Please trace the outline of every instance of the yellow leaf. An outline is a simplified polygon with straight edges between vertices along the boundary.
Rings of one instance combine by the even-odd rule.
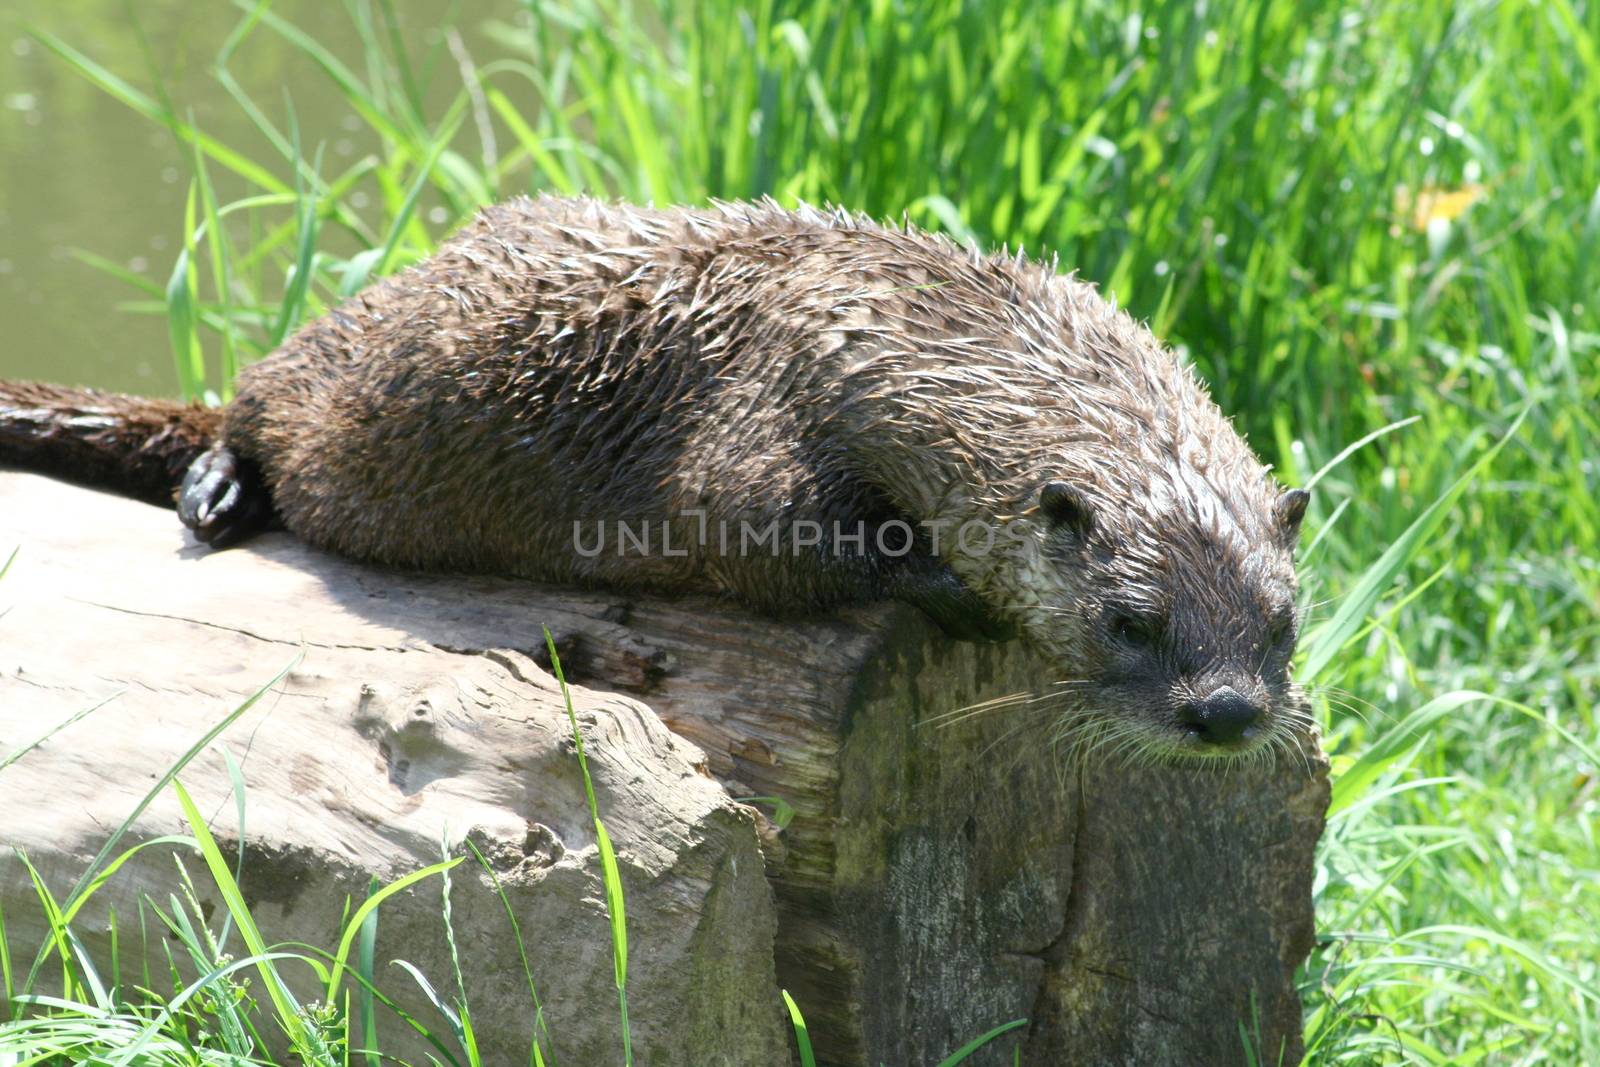
[[[1435,219],[1452,223],[1488,193],[1486,187],[1478,183],[1470,183],[1454,189],[1433,185],[1425,186],[1413,195],[1410,189],[1403,185],[1396,188],[1395,203],[1398,212],[1409,217],[1409,222],[1413,229],[1424,233]]]

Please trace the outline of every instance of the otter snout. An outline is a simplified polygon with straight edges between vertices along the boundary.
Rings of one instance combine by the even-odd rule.
[[[1226,744],[1240,740],[1250,728],[1262,718],[1263,708],[1230,686],[1222,685],[1203,698],[1187,702],[1180,708],[1179,721],[1203,742],[1215,744]]]

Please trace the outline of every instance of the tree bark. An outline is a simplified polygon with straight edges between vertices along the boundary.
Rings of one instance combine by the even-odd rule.
[[[298,654],[299,664],[224,737],[249,782],[245,886],[281,936],[327,942],[344,894],[438,859],[441,831],[474,832],[508,883],[560,1051],[576,1063],[617,1061],[611,966],[591,827],[540,627],[554,633],[584,727],[603,817],[617,844],[627,895],[634,1050],[639,1064],[783,1062],[780,986],[800,1004],[823,1064],[932,1064],[991,1027],[1026,1018],[967,1062],[1137,1064],[1242,1063],[1241,1023],[1265,1062],[1297,1062],[1301,1015],[1292,975],[1312,945],[1311,865],[1328,793],[1322,756],[1231,772],[1063,762],[1025,709],[951,716],[991,697],[1048,686],[1051,670],[1021,646],[950,642],[911,608],[880,604],[806,622],[763,620],[721,601],[640,599],[497,579],[390,573],[332,558],[277,533],[220,554],[193,545],[169,512],[26,475],[0,472],[0,555],[21,546],[0,598],[0,732],[7,752],[83,707],[116,697],[0,774],[0,841],[23,845],[56,887],[67,885],[156,776],[214,721]],[[501,908],[473,867],[453,871],[456,933],[479,1034],[493,1033],[503,1056],[527,1059],[527,1004]],[[385,906],[379,936],[446,986],[449,958],[419,951],[440,938],[437,884],[409,910]],[[219,828],[234,824],[226,765],[212,753],[182,774]],[[13,943],[32,894],[16,863],[0,865],[0,893]],[[173,886],[171,860],[135,871],[119,901]],[[780,796],[796,813],[781,833],[735,800]],[[145,835],[177,831],[173,807],[158,803],[138,825]]]

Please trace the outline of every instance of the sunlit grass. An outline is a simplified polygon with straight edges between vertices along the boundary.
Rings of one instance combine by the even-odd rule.
[[[389,4],[353,1],[361,53],[335,56],[265,7],[242,6],[237,31],[217,45],[216,75],[276,154],[253,158],[208,138],[159,88],[98,67],[64,40],[45,43],[118,98],[175,133],[195,181],[181,258],[148,306],[167,315],[185,391],[226,395],[231,370],[375,275],[411,263],[480,202],[535,188],[672,202],[761,195],[829,202],[947,230],[966,240],[1054,251],[1192,357],[1243,428],[1290,482],[1303,482],[1352,442],[1397,420],[1416,419],[1360,449],[1317,483],[1305,557],[1312,628],[1334,626],[1349,641],[1307,646],[1337,772],[1351,774],[1322,851],[1316,902],[1325,943],[1304,973],[1310,1062],[1600,1063],[1594,996],[1600,957],[1594,700],[1600,687],[1600,367],[1600,4],[1563,0],[1438,5],[1221,0],[1203,4],[873,2],[531,3],[523,17],[488,28],[497,54],[468,56],[447,36],[399,50]],[[294,42],[370,129],[367,154],[331,170],[277,97],[253,98],[229,66],[261,34]],[[1376,582],[1368,569],[1501,440],[1497,453]],[[422,104],[428,79],[453,83],[453,99],[431,111]]]

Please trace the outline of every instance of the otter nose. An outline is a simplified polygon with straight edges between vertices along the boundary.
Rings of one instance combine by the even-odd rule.
[[[1221,686],[1203,699],[1186,705],[1181,716],[1182,722],[1196,732],[1205,741],[1213,743],[1225,743],[1239,740],[1260,717],[1261,709],[1230,686]]]

